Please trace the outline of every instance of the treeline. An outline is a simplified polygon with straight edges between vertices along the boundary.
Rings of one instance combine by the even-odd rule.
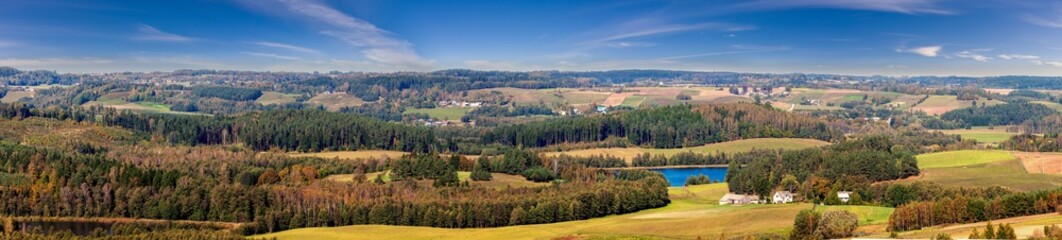
[[[842,134],[837,130],[829,127],[826,123],[810,117],[793,114],[760,105],[744,103],[692,107],[688,105],[671,106],[638,110],[606,115],[552,119],[546,121],[498,127],[482,137],[483,143],[497,143],[509,146],[542,147],[557,144],[601,141],[611,137],[626,137],[632,144],[659,148],[674,148],[749,138],[782,137],[813,138],[823,140],[841,139]]]
[[[859,182],[872,182],[896,179],[917,175],[919,171],[913,151],[895,147],[893,142],[887,136],[870,136],[858,139],[849,140],[823,148],[816,148],[801,150],[783,151],[773,155],[761,156],[742,165],[735,161],[731,161],[726,180],[731,192],[753,194],[768,196],[772,190],[794,188],[800,184],[818,181],[826,181],[820,184],[829,185],[831,180],[836,181],[851,177],[865,179]],[[832,194],[826,194],[822,196],[813,196],[813,199],[822,199]],[[851,189],[835,189],[841,191],[851,191]]]
[[[513,107],[497,105],[488,105],[480,107],[474,109],[461,118],[461,122],[467,122],[482,117],[512,117],[538,115],[554,115],[555,113],[548,107],[541,105],[518,105]]]
[[[1062,136],[1057,133],[1050,133],[1042,136],[1030,134],[1023,134],[1012,136],[999,144],[1000,148],[1010,150],[1030,152],[1062,152]]]
[[[191,88],[191,93],[196,96],[201,97],[207,97],[218,98],[235,101],[254,101],[262,95],[262,91],[258,89],[247,88],[226,86],[199,86]]]
[[[969,126],[995,126],[1002,125],[1019,124],[1031,119],[1039,119],[1058,112],[1042,104],[1038,104],[1026,102],[1017,102],[1015,103],[1008,103],[990,106],[974,107],[953,110],[944,113],[940,119],[958,122],[962,125]]]
[[[909,203],[899,207],[890,215],[888,227],[892,231],[903,231],[943,224],[968,223],[992,220],[1013,217],[1056,212],[1058,206],[1062,204],[1062,188],[1057,190],[1014,193],[992,198],[961,197],[947,198],[935,201],[915,202]]]

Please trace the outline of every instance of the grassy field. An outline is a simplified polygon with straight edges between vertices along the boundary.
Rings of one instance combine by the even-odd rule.
[[[340,151],[328,152],[306,153],[292,153],[288,156],[299,157],[304,157],[308,156],[312,157],[329,158],[329,159],[334,158],[352,160],[359,159],[374,158],[378,159],[389,158],[393,159],[398,158],[408,153],[399,151],[379,150],[359,150],[357,151]]]
[[[429,117],[440,120],[451,120],[458,121],[467,113],[472,110],[472,108],[454,107],[444,107],[440,108],[412,109],[408,109],[402,114],[417,113],[427,114]]]
[[[1010,152],[1002,151],[980,150],[963,150],[959,151],[953,151],[923,154],[917,156],[918,164],[920,169],[944,168],[977,165],[995,162],[1012,160],[1016,159]]]
[[[262,105],[280,104],[291,103],[295,102],[298,95],[294,94],[286,94],[278,92],[269,91],[265,91],[259,98],[254,101]]]
[[[21,99],[24,98],[31,98],[35,95],[34,94],[33,92],[25,91],[10,91],[6,93],[3,98],[0,98],[0,102],[7,103],[11,103],[16,102]]]
[[[1033,173],[1029,173],[1021,160],[1017,159],[1005,160],[1000,160],[1003,156],[996,153],[987,153],[998,157],[994,159],[987,159],[983,157],[978,157],[976,152],[968,152],[943,155],[935,155],[928,158],[924,155],[919,157],[919,165],[923,172],[919,176],[902,180],[900,182],[926,181],[938,183],[945,186],[964,187],[976,187],[999,186],[1018,191],[1028,191],[1052,189],[1062,186],[1062,175]],[[953,165],[952,167],[934,167],[934,164]],[[966,164],[966,162],[980,161],[985,163],[975,164]],[[980,158],[980,160],[968,160],[971,158]],[[928,167],[923,166],[924,161]]]
[[[621,106],[637,107],[641,105],[647,98],[646,96],[630,96],[626,98],[622,102]]]
[[[981,127],[974,127],[970,129],[941,130],[941,132],[960,135],[964,139],[970,139],[975,140],[981,143],[997,144],[1008,139],[1012,136],[1019,134],[1005,131],[1010,126],[997,126],[990,130],[988,127],[983,126]]]
[[[973,101],[959,101],[956,96],[948,95],[933,95],[921,103],[913,107],[912,110],[919,111],[923,111],[930,115],[939,115],[951,110],[969,107],[972,106]],[[988,106],[1004,103],[1002,101],[996,100],[988,100],[982,99],[977,101],[978,105],[983,103]]]
[[[757,233],[771,233],[786,234],[792,226],[792,220],[800,210],[813,208],[811,204],[723,206],[717,205],[718,200],[727,190],[726,183],[669,188],[672,203],[665,207],[632,213],[585,220],[547,224],[527,225],[491,228],[455,229],[424,227],[370,225],[360,225],[325,228],[304,228],[263,235],[251,236],[284,239],[491,239],[610,239],[614,238],[673,239],[709,239],[726,238]],[[855,206],[818,206],[820,210],[845,209],[857,213],[861,224],[873,224],[867,229],[880,229],[891,209],[877,207]]]
[[[362,99],[352,95],[344,93],[333,93],[331,94],[321,94],[317,95],[306,101],[308,103],[320,105],[331,111],[336,111],[344,107],[348,107],[359,106],[365,103]]]
[[[553,156],[564,154],[584,157],[594,155],[600,155],[604,154],[625,159],[629,161],[638,155],[649,153],[654,155],[661,154],[669,156],[682,152],[692,152],[706,154],[747,152],[756,149],[787,149],[785,150],[800,149],[828,145],[829,143],[824,141],[813,139],[787,138],[760,138],[756,139],[748,139],[732,141],[720,143],[708,144],[703,146],[671,149],[657,149],[636,147],[620,148],[601,148],[578,150],[562,152],[552,152],[546,153],[546,155]]]
[[[1003,224],[1003,223],[1010,224],[1015,229],[1015,233],[1019,239],[1025,239],[1033,235],[1035,231],[1042,230],[1045,225],[1058,225],[1062,226],[1062,215],[1054,213],[1001,219],[989,221],[994,225]],[[975,228],[980,232],[984,232],[987,222],[979,222],[977,223],[937,226],[911,231],[899,233],[898,236],[910,239],[921,239],[932,238],[941,233],[949,234],[953,239],[966,239]],[[881,233],[869,237],[886,238],[888,234]]]
[[[1056,103],[1057,102],[1043,101],[1033,101],[1030,103],[1035,103],[1044,105],[1054,110],[1062,112],[1062,104]]]

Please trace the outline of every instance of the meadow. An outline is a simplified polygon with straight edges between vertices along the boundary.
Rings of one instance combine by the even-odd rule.
[[[440,107],[436,108],[412,109],[408,109],[402,114],[416,113],[425,114],[434,119],[442,120],[455,121],[460,121],[462,117],[472,110],[472,108],[458,107]]]
[[[940,130],[942,132],[948,134],[955,134],[959,135],[964,139],[970,139],[975,140],[981,143],[997,144],[1010,138],[1011,136],[1018,135],[1018,133],[1012,132],[1007,132],[1006,129],[1010,126],[996,126],[990,129],[989,127],[985,126],[975,127],[969,129]]]
[[[914,106],[912,110],[925,112],[929,115],[940,115],[948,111],[962,108],[971,107],[974,101],[970,101],[958,100],[956,96],[950,95],[932,95],[921,103]],[[988,106],[1004,103],[1002,101],[981,99],[981,100],[976,101],[979,106],[983,103]]]
[[[900,182],[924,181],[938,183],[944,186],[961,187],[974,187],[999,186],[1016,191],[1031,191],[1051,189],[1062,187],[1062,175],[1051,174],[1031,173],[1027,170],[1022,160],[1015,157],[1014,153],[999,151],[966,150],[960,151],[926,154],[918,156],[919,166],[922,170],[919,176],[901,180]]]
[[[270,91],[264,91],[260,97],[254,101],[264,106],[267,105],[277,104],[279,105],[288,103],[292,103],[296,102],[298,95],[294,94],[287,94],[278,92]]]
[[[654,155],[662,154],[668,156],[683,152],[691,152],[704,154],[733,153],[747,152],[757,149],[775,149],[792,150],[823,146],[830,144],[824,141],[813,139],[789,138],[757,138],[755,139],[747,139],[709,144],[702,146],[671,149],[660,149],[636,147],[618,148],[599,148],[578,150],[559,152],[549,152],[544,154],[550,156],[554,156],[564,154],[584,157],[594,155],[609,155],[627,160],[628,162],[636,156],[646,153]]]

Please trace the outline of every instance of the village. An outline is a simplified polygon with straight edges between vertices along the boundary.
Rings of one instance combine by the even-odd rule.
[[[770,199],[762,199],[759,195],[747,194],[728,193],[719,199],[719,205],[735,205],[737,206],[749,204],[783,204],[803,201],[803,199],[798,199],[791,191],[776,191]],[[851,199],[852,192],[848,191],[837,191],[836,194],[841,203],[848,203]]]

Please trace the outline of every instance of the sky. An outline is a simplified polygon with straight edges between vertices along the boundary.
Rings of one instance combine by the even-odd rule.
[[[521,71],[540,70],[571,70],[660,69],[773,73],[819,73],[904,76],[923,75],[989,76],[994,75],[1062,75],[1062,1],[1044,0],[713,0],[703,1],[635,0],[602,1],[492,0],[368,0],[346,1],[312,0],[213,0],[153,1],[131,0],[5,0],[0,6],[0,66],[77,73],[211,69],[268,71],[359,71],[378,72],[462,69]]]

